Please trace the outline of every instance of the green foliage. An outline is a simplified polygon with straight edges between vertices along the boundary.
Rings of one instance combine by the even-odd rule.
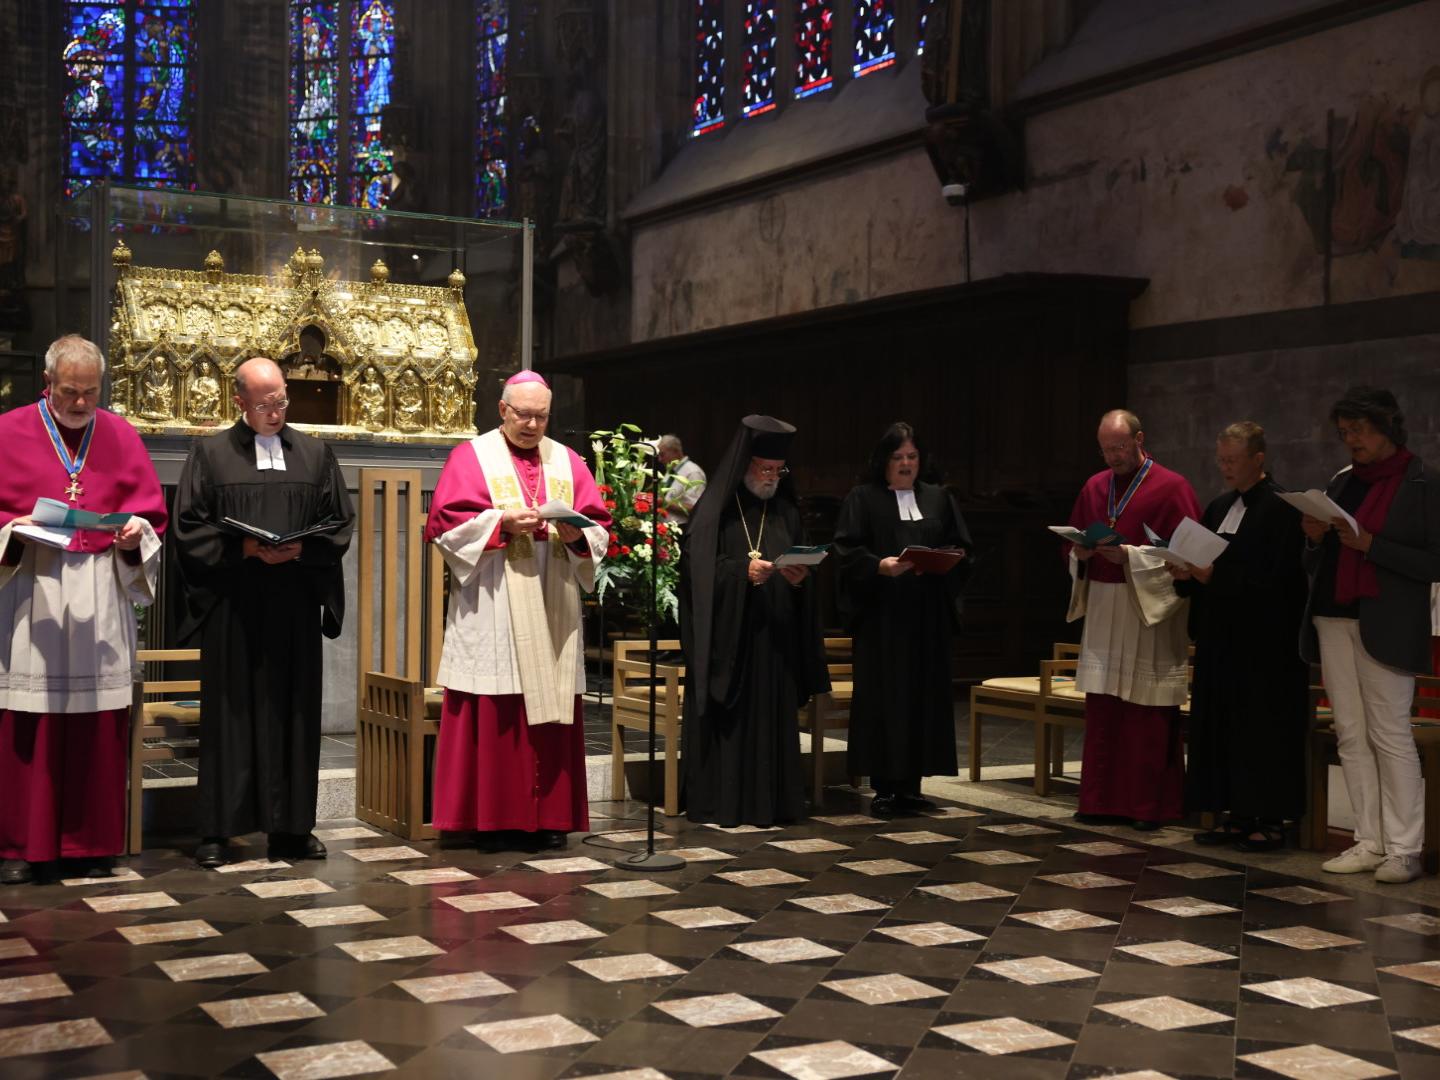
[[[652,496],[647,487],[651,451],[641,440],[641,429],[628,423],[590,434],[596,479],[612,519],[607,553],[596,574],[597,593],[601,599],[614,588],[647,627],[666,618],[678,619],[679,539],[681,531],[662,504],[652,531]],[[655,596],[651,595],[651,565],[655,570]],[[670,478],[661,478],[662,499]]]

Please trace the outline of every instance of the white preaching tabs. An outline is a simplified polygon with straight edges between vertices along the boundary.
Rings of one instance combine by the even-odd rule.
[[[1278,497],[1296,508],[1306,515],[1327,523],[1338,517],[1344,520],[1354,532],[1358,533],[1359,529],[1355,519],[1335,502],[1324,492],[1318,489],[1311,489],[1303,492],[1278,492]]]
[[[1176,529],[1167,546],[1144,546],[1140,549],[1144,554],[1160,558],[1169,563],[1199,567],[1209,567],[1228,547],[1230,542],[1189,517],[1185,517]],[[1156,537],[1146,526],[1146,532],[1152,537]]]
[[[255,438],[256,462],[258,470],[271,470],[286,471],[283,449],[279,435],[263,435],[256,433]]]
[[[895,493],[897,500],[899,512],[899,516],[902,521],[916,521],[923,520],[923,516],[919,508],[913,489],[896,489]]]

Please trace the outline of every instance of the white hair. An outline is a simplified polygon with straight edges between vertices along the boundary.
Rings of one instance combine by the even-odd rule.
[[[681,441],[677,435],[673,434],[663,434],[658,439],[656,445],[658,451],[673,452],[680,456],[684,456],[684,451]]]
[[[83,365],[96,365],[102,380],[105,373],[105,362],[103,354],[94,343],[78,334],[67,334],[55,340],[49,347],[45,355],[45,373],[53,379],[60,364],[66,362]]]

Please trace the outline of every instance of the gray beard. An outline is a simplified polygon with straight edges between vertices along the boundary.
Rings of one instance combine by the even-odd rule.
[[[767,500],[773,497],[778,489],[779,480],[767,481],[753,479],[750,475],[746,474],[743,479],[744,486],[756,499]]]

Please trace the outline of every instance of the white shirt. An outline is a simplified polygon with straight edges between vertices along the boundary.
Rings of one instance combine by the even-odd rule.
[[[900,520],[905,521],[916,521],[923,520],[923,516],[918,506],[913,489],[895,489],[894,492],[897,498]]]
[[[282,443],[279,435],[262,435],[256,432],[255,439],[256,465],[258,470],[272,470],[282,471],[286,470]]]

